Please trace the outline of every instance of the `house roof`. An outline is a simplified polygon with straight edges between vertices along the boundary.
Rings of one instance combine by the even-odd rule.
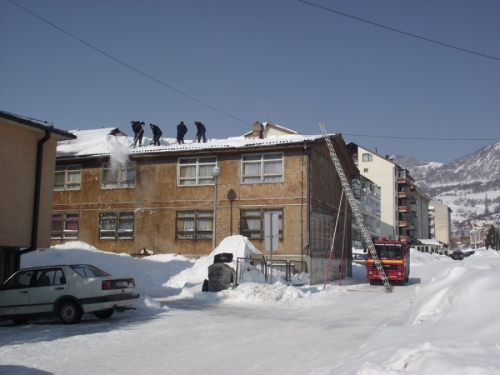
[[[76,137],[69,132],[63,130],[57,129],[52,126],[47,126],[23,117],[23,116],[16,115],[8,112],[0,111],[0,118],[6,120],[4,121],[14,126],[18,126],[33,131],[43,133],[48,130],[57,140],[66,140],[73,139]]]
[[[301,144],[305,142],[313,142],[324,139],[322,135],[302,135],[296,134],[272,136],[263,139],[257,138],[247,138],[243,136],[224,139],[210,139],[205,143],[200,143],[190,140],[185,140],[185,144],[178,145],[176,138],[160,138],[160,146],[154,146],[150,145],[152,137],[143,137],[143,147],[130,148],[135,138],[126,135],[117,128],[101,128],[103,129],[81,130],[70,131],[77,136],[77,139],[62,141],[58,143],[57,152],[57,158],[75,158],[103,156],[111,156],[117,152],[124,153],[130,155],[139,155],[165,153],[171,153],[187,151],[195,151],[251,148],[292,144]],[[339,135],[335,134],[331,137],[342,137]]]

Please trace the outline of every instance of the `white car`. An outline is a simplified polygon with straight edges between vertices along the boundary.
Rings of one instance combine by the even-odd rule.
[[[22,324],[29,320],[49,316],[57,316],[65,324],[74,324],[79,322],[84,314],[91,313],[100,319],[107,319],[117,310],[125,310],[139,299],[139,294],[135,294],[135,281],[132,277],[112,276],[96,267],[90,265],[76,264],[38,267],[20,270],[15,273],[0,286],[0,319],[12,320],[17,324]]]

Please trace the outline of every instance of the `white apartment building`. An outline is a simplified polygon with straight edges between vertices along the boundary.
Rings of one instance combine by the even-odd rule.
[[[371,238],[376,240],[380,238],[381,209],[380,202],[381,191],[380,187],[365,177],[360,174],[360,179],[352,179],[352,188],[364,219],[365,225],[370,234]],[[352,246],[359,249],[363,248],[365,244],[362,234],[357,222],[354,220],[352,223]]]
[[[388,156],[383,157],[374,152],[351,142],[347,146],[352,157],[361,174],[379,186],[381,191],[381,215],[380,234],[381,238],[399,239],[405,241],[416,241],[419,233],[423,235],[419,238],[424,238],[425,231],[428,238],[428,215],[426,209],[429,199],[423,194],[417,192],[417,188],[409,172],[393,162]]]

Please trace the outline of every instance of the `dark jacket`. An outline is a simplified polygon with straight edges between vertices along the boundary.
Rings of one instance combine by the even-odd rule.
[[[195,122],[195,124],[197,128],[197,132],[200,133],[205,133],[206,131],[206,129],[204,125],[200,122]]]
[[[178,135],[180,135],[184,136],[187,132],[188,130],[186,125],[182,122],[177,126],[177,131]]]
[[[154,137],[159,137],[157,138],[161,137],[162,133],[161,129],[156,125],[152,124],[151,125],[152,132]]]
[[[132,124],[132,128],[135,134],[137,134],[141,131],[142,127],[141,128],[140,122],[136,121],[138,122],[134,122],[134,124]]]

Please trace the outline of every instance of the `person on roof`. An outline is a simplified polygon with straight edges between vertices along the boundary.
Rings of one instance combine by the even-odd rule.
[[[144,122],[134,121],[132,123],[132,128],[135,134],[133,147],[137,147],[137,143],[139,143],[139,146],[142,146],[142,140],[144,132],[145,123]]]
[[[205,137],[206,129],[204,125],[200,122],[196,121],[194,122],[197,128],[196,140],[199,144],[202,138],[203,138],[203,142],[206,143],[206,135]]]
[[[178,126],[177,124],[177,140],[178,144],[184,144],[184,136],[187,132],[188,130],[186,125],[185,125],[182,120]]]
[[[160,138],[162,134],[162,132],[160,128],[156,125],[152,124],[150,124],[150,127],[153,133],[153,141],[151,144],[156,146],[160,146]]]

